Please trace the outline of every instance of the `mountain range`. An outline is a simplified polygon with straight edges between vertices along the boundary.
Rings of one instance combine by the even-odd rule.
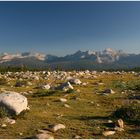
[[[82,70],[87,69],[91,70],[96,69],[117,69],[130,68],[139,67],[140,65],[140,54],[131,54],[126,53],[121,50],[116,50],[109,48],[106,49],[102,51],[78,51],[73,54],[68,55],[61,57],[56,56],[52,55],[45,54],[39,53],[34,53],[28,52],[12,54],[6,53],[1,53],[0,56],[0,66],[20,66],[22,65],[33,68],[46,68],[50,67],[53,69],[60,68],[66,70]]]

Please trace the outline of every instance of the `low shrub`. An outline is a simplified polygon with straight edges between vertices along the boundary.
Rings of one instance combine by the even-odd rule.
[[[131,105],[127,106],[124,106],[120,108],[119,108],[111,115],[116,118],[121,118],[128,122],[135,122],[139,124],[140,124],[140,106],[138,105]]]
[[[65,92],[67,93],[74,93],[76,91],[74,89],[70,89]]]
[[[118,88],[122,90],[134,90],[139,91],[140,89],[140,81],[130,81],[126,82],[120,81],[116,81],[112,83],[113,87]]]

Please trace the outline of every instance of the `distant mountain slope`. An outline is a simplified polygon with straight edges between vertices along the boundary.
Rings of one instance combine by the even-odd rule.
[[[44,64],[44,61],[38,60],[37,58],[33,57],[30,57],[26,58],[16,58],[11,60],[13,61],[8,61],[0,64],[0,66],[14,66],[16,67],[21,66],[25,66],[31,68],[46,68],[48,66],[45,62]]]
[[[50,67],[53,69],[59,68],[60,69],[70,70],[75,69],[77,70],[84,69],[82,70],[87,69],[91,70],[94,69],[118,69],[140,67],[140,54],[128,54],[124,52],[119,50],[114,50],[109,48],[102,51],[88,51],[82,52],[84,51],[78,51],[73,54],[64,56],[65,57],[60,57],[52,55],[47,55],[39,53],[30,53],[30,52],[15,54],[11,54],[5,53],[0,55],[0,66],[21,66],[23,65],[27,67],[34,68],[45,68]]]

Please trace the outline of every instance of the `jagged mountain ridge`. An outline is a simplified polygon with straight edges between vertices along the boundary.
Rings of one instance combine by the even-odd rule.
[[[55,55],[50,55],[39,53],[32,53],[28,52],[24,53],[11,54],[5,53],[0,55],[0,65],[9,66],[14,66],[23,65],[21,64],[31,67],[40,67],[44,68],[50,66],[53,68],[55,68],[58,66],[62,68],[63,69],[101,69],[120,68],[126,68],[139,67],[140,65],[139,58],[140,60],[140,54],[127,54],[120,50],[114,50],[110,48],[109,48],[102,51],[78,51],[73,54],[67,55],[63,57],[53,56]]]

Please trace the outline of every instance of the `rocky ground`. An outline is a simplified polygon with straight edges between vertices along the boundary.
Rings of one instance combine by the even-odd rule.
[[[61,71],[55,71],[47,72],[49,71],[31,72],[8,72],[0,74],[0,139],[7,138],[44,138],[48,139],[59,138],[68,139],[74,138],[78,139],[83,138],[83,139],[108,138],[114,139],[115,138],[140,138],[140,107],[139,109],[140,101],[140,73],[132,72],[108,72],[104,71],[100,72],[86,70],[88,71],[73,71],[69,72]],[[138,108],[130,108],[135,106]],[[118,109],[123,108],[122,111]]]

